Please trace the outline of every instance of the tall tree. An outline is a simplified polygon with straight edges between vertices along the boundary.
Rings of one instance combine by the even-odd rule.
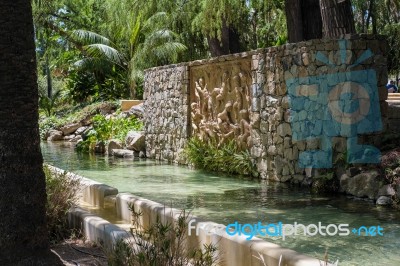
[[[45,204],[46,200],[45,179],[42,167],[42,158],[40,148],[38,125],[38,99],[35,52],[31,4],[30,0],[14,0],[12,1],[1,1],[0,6],[0,124],[0,252],[0,265],[7,265],[12,262],[16,264],[27,257],[40,254],[48,249],[48,243],[45,219]]]
[[[289,42],[296,42],[313,39],[318,39],[322,37],[322,21],[319,3],[319,0],[285,0],[285,8],[287,19],[288,34],[288,38]]]
[[[323,24],[323,37],[336,37],[342,34],[349,34],[356,33],[355,28],[354,19],[352,9],[351,0],[320,0],[320,6]]]
[[[242,50],[240,38],[242,33],[238,30],[248,23],[249,11],[245,0],[201,0],[201,9],[193,21],[193,26],[201,31],[206,36],[211,56],[218,56],[227,54],[240,52]]]

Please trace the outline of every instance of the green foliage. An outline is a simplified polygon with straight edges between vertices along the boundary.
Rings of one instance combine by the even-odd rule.
[[[111,110],[116,110],[119,104],[118,103],[109,101],[110,102],[96,102],[89,105],[85,104],[85,103],[73,106],[68,105],[66,106],[62,106],[58,109],[54,110],[54,114],[50,116],[45,116],[41,115],[39,121],[39,126],[41,139],[45,139],[46,133],[51,129],[58,129],[64,125],[78,122],[84,119],[88,119],[91,117],[104,111],[111,112]]]
[[[68,91],[69,97],[76,103],[88,101],[91,96],[97,93],[96,83],[95,78],[93,73],[82,71],[76,70],[70,72],[68,77],[66,80],[66,87]]]
[[[46,180],[46,189],[47,197],[46,212],[47,224],[49,236],[51,242],[58,242],[69,237],[73,231],[69,229],[67,219],[67,211],[77,203],[77,196],[80,186],[80,181],[77,179],[72,179],[67,177],[65,172],[63,173],[53,173],[46,164],[43,168]]]
[[[41,139],[45,139],[46,134],[49,130],[58,128],[61,126],[62,122],[61,120],[54,116],[50,116],[42,119],[40,119],[39,124],[40,135]]]
[[[188,217],[183,211],[174,223],[162,222],[159,216],[156,220],[157,221],[144,230],[139,226],[135,227],[131,230],[133,240],[131,242],[118,240],[114,248],[108,255],[108,265],[113,266],[159,265],[174,266],[183,266],[187,265],[200,266],[207,266],[218,265],[218,258],[216,255],[217,248],[213,245],[204,245],[202,249],[197,248],[189,249],[186,243],[188,228],[186,222]],[[130,208],[136,220],[143,214],[135,212],[131,204]]]
[[[55,79],[51,80],[52,86],[52,92],[49,98],[48,86],[47,82],[46,77],[42,75],[38,75],[38,80],[39,102],[39,111],[44,111],[48,117],[49,116],[53,115],[55,108],[63,99],[62,100],[63,88],[64,84],[62,80],[58,79]]]
[[[397,75],[400,71],[400,64],[399,60],[400,56],[400,52],[398,48],[400,45],[400,41],[398,36],[400,35],[400,23],[395,23],[397,24],[392,24],[386,25],[383,31],[383,33],[387,36],[388,46],[389,44],[388,63],[388,69],[389,73]]]
[[[249,12],[248,8],[246,5],[245,1],[227,0],[203,0],[199,1],[201,8],[199,13],[194,19],[192,23],[194,28],[201,30],[204,35],[214,37],[218,37],[220,40],[222,35],[221,29],[222,30],[223,25],[234,25],[237,29],[241,23],[246,23],[246,17]]]
[[[223,145],[219,146],[215,140],[211,140],[206,143],[198,138],[194,137],[189,140],[185,149],[185,154],[190,163],[194,165],[194,167],[207,170],[232,174],[249,175],[257,175],[250,155],[248,151],[241,151],[233,140]]]
[[[104,116],[99,114],[92,117],[92,124],[93,128],[87,135],[85,140],[78,143],[77,146],[77,150],[83,152],[93,152],[95,147],[96,143],[100,142],[104,143],[111,139],[118,139],[123,141],[130,130],[140,130],[143,126],[142,122],[136,118],[132,116],[128,118],[110,118],[108,119]]]

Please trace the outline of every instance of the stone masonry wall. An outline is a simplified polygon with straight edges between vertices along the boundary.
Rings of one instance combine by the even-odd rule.
[[[311,150],[319,150],[318,157],[331,156],[332,163],[345,154],[348,145],[359,148],[359,144],[367,144],[379,146],[379,133],[387,128],[387,91],[385,87],[387,80],[386,57],[387,45],[382,36],[346,36],[339,40],[315,40],[204,60],[195,61],[188,63],[150,69],[145,72],[145,122],[147,157],[181,163],[185,163],[181,153],[188,138],[193,135],[201,137],[212,135],[235,137],[239,145],[249,150],[261,177],[284,182],[290,180],[296,183],[304,182],[305,173],[310,174],[312,166],[306,167],[304,155]],[[360,106],[346,106],[346,101],[339,95],[343,90],[352,94],[360,95]],[[354,140],[352,144],[347,141],[349,136]],[[210,101],[201,100],[204,94]],[[338,111],[343,104],[346,111]],[[360,149],[365,152],[363,159],[368,157],[367,151]],[[227,96],[223,88],[229,88]]]
[[[382,37],[362,36],[349,36],[345,40],[315,40],[266,49],[264,53],[253,55],[252,62],[253,77],[252,110],[252,132],[253,146],[251,150],[252,157],[257,161],[257,167],[261,177],[284,182],[290,180],[296,183],[302,183],[306,174],[311,176],[311,173],[300,167],[298,163],[300,153],[307,150],[324,150],[320,137],[332,133],[329,137],[332,142],[325,146],[332,146],[332,162],[346,154],[347,145],[345,137],[336,137],[341,130],[349,130],[342,135],[359,135],[353,132],[358,128],[349,127],[334,129],[327,133],[325,127],[335,123],[334,118],[329,121],[323,121],[318,125],[316,121],[311,127],[315,134],[303,139],[307,134],[302,133],[307,130],[303,124],[320,120],[326,120],[326,114],[329,94],[335,85],[342,91],[349,83],[352,87],[357,86],[348,81],[354,81],[364,84],[370,82],[371,90],[377,95],[376,104],[371,103],[370,113],[365,114],[366,127],[380,128],[373,123],[382,119],[382,130],[386,128],[387,108],[387,91],[385,87],[387,80],[386,60],[385,56],[387,49],[386,43]],[[300,96],[307,98],[315,97],[315,102],[303,100],[300,104],[302,109],[300,113],[296,114],[294,108],[295,99],[288,94],[288,86],[296,82]],[[380,137],[368,136],[362,137],[357,141],[379,146]],[[372,74],[362,72],[367,71],[376,72],[376,80],[372,80]],[[311,103],[311,107],[318,107],[313,110],[306,106]],[[304,123],[294,123],[297,119]],[[306,95],[314,90],[314,94]],[[293,131],[297,133],[295,137]]]
[[[182,156],[182,150],[189,136],[188,126],[189,84],[188,66],[181,64],[149,69],[145,71],[144,82],[144,127],[146,134],[146,153],[147,157],[159,160],[164,160],[179,163],[184,163]]]

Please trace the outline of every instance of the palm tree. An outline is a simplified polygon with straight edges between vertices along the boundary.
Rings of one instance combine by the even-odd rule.
[[[158,12],[142,23],[139,15],[135,22],[130,27],[128,49],[119,51],[114,43],[107,38],[103,36],[93,32],[85,30],[76,30],[72,31],[68,39],[79,46],[84,58],[78,61],[73,65],[82,71],[89,71],[103,76],[110,72],[114,65],[126,72],[129,80],[131,95],[132,99],[136,97],[136,88],[138,80],[142,79],[143,75],[143,69],[150,67],[172,63],[176,62],[180,53],[186,50],[186,46],[177,41],[178,35],[172,31],[164,27],[168,15],[164,12]]]
[[[44,251],[48,250],[48,243],[45,219],[45,206],[46,200],[45,179],[42,167],[43,162],[40,149],[38,122],[38,92],[37,88],[35,50],[34,43],[31,1],[23,0],[16,0],[12,1],[2,1],[0,5],[0,123],[0,243],[0,265],[16,264],[27,257],[36,256]]]

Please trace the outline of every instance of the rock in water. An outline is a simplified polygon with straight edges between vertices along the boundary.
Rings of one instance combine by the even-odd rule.
[[[62,131],[54,130],[50,130],[48,133],[49,136],[47,138],[48,141],[58,141],[63,140],[64,136],[63,137],[63,133]]]
[[[389,197],[385,196],[381,196],[377,199],[376,204],[379,205],[388,205],[392,204],[392,199]]]
[[[123,147],[122,142],[118,140],[113,139],[111,140],[107,143],[107,147],[106,152],[108,155],[112,155],[112,150],[117,149],[122,149]]]
[[[112,149],[111,151],[111,155],[112,155],[119,158],[125,158],[132,157],[134,156],[134,152],[132,150],[120,149]]]
[[[132,150],[139,152],[141,151],[145,151],[145,136],[142,132],[134,131],[130,131],[127,135],[126,139],[125,140],[125,144],[127,149]]]
[[[72,123],[74,124],[69,124],[62,127],[61,128],[60,130],[62,131],[64,135],[68,135],[74,133],[77,129],[81,127],[81,124],[79,123]]]

